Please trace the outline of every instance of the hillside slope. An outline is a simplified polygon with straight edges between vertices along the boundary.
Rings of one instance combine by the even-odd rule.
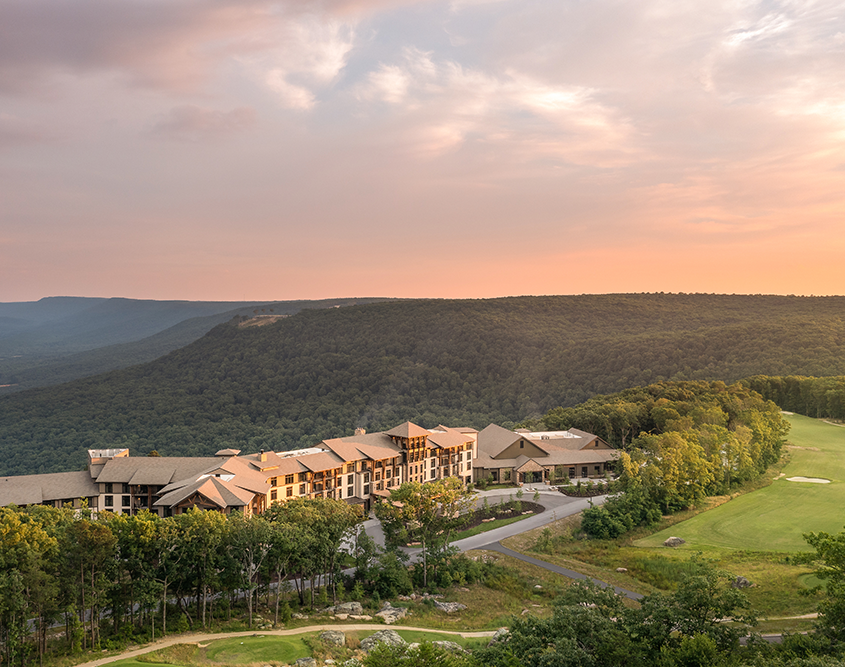
[[[409,419],[428,427],[441,423],[482,427],[488,423],[516,421],[560,405],[573,405],[591,396],[665,379],[738,379],[752,375],[845,375],[845,298],[646,294],[391,302],[336,309],[304,311],[265,327],[240,327],[230,323],[216,327],[203,338],[154,362],[51,388],[28,391],[0,398],[0,470],[1,474],[59,470],[83,466],[88,447],[129,446],[138,454],[155,448],[164,455],[207,455],[224,446],[283,449],[312,444],[322,438],[349,434],[356,425],[375,430]]]
[[[350,299],[300,300],[263,303],[137,301],[128,299],[93,299],[60,297],[23,304],[0,304],[0,313],[9,312],[19,316],[0,323],[0,395],[32,388],[57,384],[154,360],[203,336],[215,326],[236,317],[258,314],[291,315],[305,308],[324,308],[374,302],[384,299]]]

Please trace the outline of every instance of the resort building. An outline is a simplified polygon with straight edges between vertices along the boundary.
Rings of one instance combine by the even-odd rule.
[[[564,431],[531,432],[526,429],[513,431],[491,424],[478,433],[478,453],[474,466],[474,480],[490,479],[498,483],[554,483],[568,479],[601,477],[610,471],[618,452],[600,437],[575,429]]]
[[[182,513],[191,507],[228,513],[236,509],[248,515],[262,512],[273,503],[300,497],[324,497],[340,499],[369,508],[374,497],[386,496],[405,481],[426,482],[451,476],[470,483],[476,450],[477,431],[439,426],[431,431],[407,422],[389,431],[367,434],[360,428],[351,436],[326,440],[311,448],[285,452],[261,452],[244,455],[234,449],[219,450],[214,457],[130,457],[128,449],[88,450],[88,471],[0,478],[0,505],[48,504],[58,507],[68,504],[78,509],[85,503],[93,512],[135,513],[146,509],[165,516]]]

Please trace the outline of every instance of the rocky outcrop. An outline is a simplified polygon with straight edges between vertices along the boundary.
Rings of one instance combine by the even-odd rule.
[[[742,576],[737,576],[731,584],[733,588],[741,589],[746,588],[753,586],[753,585],[746,577]]]
[[[345,645],[346,641],[346,637],[344,632],[337,630],[327,630],[319,633],[319,639],[326,644],[341,647]]]
[[[676,547],[686,543],[684,539],[677,537],[673,536],[668,538],[668,539],[664,541],[663,546],[670,547]]]
[[[393,607],[389,601],[385,601],[380,611],[375,614],[375,616],[382,618],[386,624],[392,624],[406,617],[408,613],[408,609],[403,607]]]
[[[317,667],[317,661],[312,657],[306,657],[298,659],[294,662],[295,667]]]
[[[451,614],[462,610],[467,608],[467,606],[463,604],[455,602],[441,602],[435,599],[434,604],[435,608],[448,614]]]
[[[394,630],[390,629],[386,629],[377,632],[362,640],[360,644],[361,649],[368,652],[381,642],[392,646],[407,646],[407,642]]]
[[[323,613],[336,614],[351,614],[360,615],[364,612],[361,603],[353,601],[351,602],[347,602],[331,607],[326,608]]]

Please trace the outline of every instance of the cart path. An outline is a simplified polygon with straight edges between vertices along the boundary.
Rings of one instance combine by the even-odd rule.
[[[289,636],[326,630],[356,631],[369,630],[375,631],[388,629],[384,623],[356,624],[347,624],[329,623],[316,625],[285,629],[259,631],[255,630],[219,633],[191,633],[171,636],[119,654],[101,658],[76,665],[73,667],[97,667],[121,660],[130,659],[163,648],[179,644],[201,644],[222,639],[242,637],[275,636]],[[393,626],[389,629],[419,631],[459,636],[463,638],[475,638],[492,637],[496,631],[487,631],[465,632],[408,626]]]

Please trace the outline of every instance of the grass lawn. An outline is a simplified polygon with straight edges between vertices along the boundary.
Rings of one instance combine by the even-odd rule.
[[[277,636],[255,636],[216,640],[203,649],[198,650],[198,654],[207,661],[229,665],[260,662],[265,664],[271,662],[292,663],[299,658],[311,656],[311,651],[302,640],[306,637],[313,636],[314,632],[305,634],[281,637]]]
[[[508,525],[535,515],[533,513],[526,515],[520,515],[503,519],[498,519],[492,522],[484,523],[469,529],[460,532],[453,535],[452,541],[464,539],[497,528]]]
[[[788,419],[792,425],[787,452],[790,460],[783,469],[784,476],[769,486],[741,496],[681,523],[637,541],[635,546],[658,547],[669,536],[674,535],[685,539],[687,543],[678,549],[695,551],[715,547],[761,551],[795,552],[808,550],[803,533],[823,531],[838,534],[845,526],[845,428],[798,415],[789,415]],[[832,480],[830,484],[820,484],[786,481],[793,476],[816,477]]]

